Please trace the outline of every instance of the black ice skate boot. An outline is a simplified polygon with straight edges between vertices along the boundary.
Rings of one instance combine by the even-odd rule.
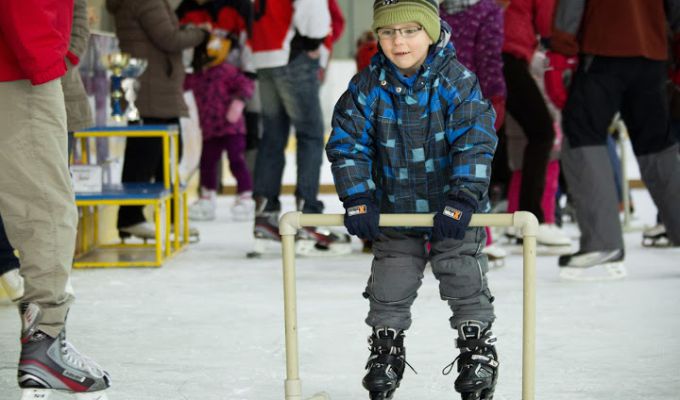
[[[259,257],[265,253],[269,252],[270,248],[274,246],[278,247],[281,240],[279,233],[279,226],[278,221],[280,212],[278,208],[270,207],[267,199],[259,196],[255,198],[255,220],[253,232],[255,240],[253,251],[246,254],[250,258]]]
[[[91,359],[79,353],[66,339],[64,329],[58,336],[54,338],[37,329],[42,314],[38,305],[30,303],[23,303],[20,307],[22,319],[21,353],[18,368],[18,382],[22,392],[21,400],[47,400],[54,391],[75,396],[76,400],[107,400],[105,391],[111,384],[110,375]]]
[[[490,329],[490,324],[486,329],[482,328],[487,324],[477,321],[467,321],[458,326],[459,336],[456,345],[460,351],[460,355],[441,372],[448,376],[457,360],[457,370],[459,374],[454,385],[457,392],[461,393],[462,400],[492,400],[498,376],[498,368],[499,364],[495,346],[496,339]]]
[[[371,400],[388,400],[392,398],[395,390],[399,387],[405,368],[408,364],[405,360],[405,349],[403,345],[404,332],[389,328],[374,328],[374,331],[368,339],[371,353],[367,362],[366,367],[367,372],[362,381],[364,388],[368,390]]]

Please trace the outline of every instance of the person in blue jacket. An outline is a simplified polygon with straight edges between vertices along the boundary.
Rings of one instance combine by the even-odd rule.
[[[465,398],[492,398],[497,377],[498,359],[491,330],[494,319],[493,297],[486,282],[487,258],[482,252],[487,237],[482,227],[468,227],[473,213],[488,211],[488,191],[491,163],[498,142],[494,127],[495,114],[490,101],[483,97],[475,75],[458,62],[451,38],[450,26],[439,19],[437,0],[375,0],[373,7],[374,15],[373,28],[379,39],[379,52],[373,57],[370,66],[355,75],[335,107],[332,122],[333,130],[326,148],[338,194],[346,210],[344,222],[350,234],[374,241],[372,270],[364,296],[370,301],[370,308],[366,322],[373,330],[369,340],[371,353],[363,383],[373,399],[389,398],[399,385],[406,363],[403,344],[404,333],[411,325],[410,310],[422,281],[425,265],[429,261],[439,284],[441,298],[447,301],[453,313],[449,323],[458,333],[458,373],[454,388]],[[379,213],[434,213],[433,228],[379,229]],[[445,372],[454,368],[452,362]]]

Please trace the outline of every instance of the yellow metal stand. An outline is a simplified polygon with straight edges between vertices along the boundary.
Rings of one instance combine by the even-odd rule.
[[[302,400],[301,382],[299,374],[297,323],[296,284],[294,238],[301,227],[328,226],[343,226],[344,214],[303,214],[299,212],[290,212],[280,217],[279,232],[281,236],[283,264],[286,364],[285,400]],[[474,214],[470,226],[513,226],[523,231],[523,294],[523,337],[522,360],[522,400],[535,400],[535,274],[536,252],[536,235],[538,224],[536,217],[528,212],[517,212],[513,214]],[[380,226],[404,227],[425,227],[432,226],[433,214],[382,214],[380,218]],[[318,400],[329,399],[327,393],[318,393],[308,400]]]
[[[135,137],[160,137],[162,142],[163,176],[163,186],[167,192],[163,194],[156,193],[156,197],[131,198],[124,188],[116,194],[101,198],[76,194],[76,204],[81,211],[79,239],[80,251],[73,266],[77,268],[94,267],[160,267],[163,261],[174,255],[189,243],[189,229],[187,199],[187,194],[179,182],[179,140],[177,126],[169,126],[137,126],[96,128],[75,132],[74,137],[81,140],[83,152],[82,162],[88,162],[88,138]],[[99,240],[99,206],[125,206],[127,205],[152,206],[154,210],[155,236],[153,244],[101,244]],[[171,203],[173,208],[174,229],[171,237]],[[179,220],[183,222],[184,232],[180,235]]]

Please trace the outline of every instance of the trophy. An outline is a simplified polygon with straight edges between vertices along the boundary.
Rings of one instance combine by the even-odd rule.
[[[122,85],[123,75],[123,70],[127,65],[130,58],[129,54],[118,52],[114,52],[103,56],[102,62],[107,69],[111,72],[110,90],[111,104],[111,117],[115,125],[125,125],[125,118],[124,118],[122,101],[123,97]]]
[[[141,118],[138,110],[134,103],[137,96],[136,92],[139,90],[139,83],[137,80],[145,70],[147,66],[147,60],[136,58],[130,58],[127,65],[122,72],[123,77],[122,86],[124,93],[124,97],[127,104],[124,114],[125,117],[128,122],[137,121]]]
[[[139,112],[134,103],[139,85],[137,79],[144,71],[147,65],[147,61],[142,59],[132,58],[129,54],[121,52],[114,52],[103,56],[103,63],[111,72],[110,94],[111,100],[111,116],[114,125],[126,125],[126,123],[139,120]]]

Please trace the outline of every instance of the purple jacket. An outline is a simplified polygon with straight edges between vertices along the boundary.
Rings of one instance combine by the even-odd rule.
[[[184,85],[186,90],[192,90],[197,104],[201,129],[204,140],[216,137],[233,134],[245,134],[245,123],[242,116],[236,124],[229,123],[226,118],[226,114],[233,99],[238,98],[246,101],[252,97],[254,89],[254,83],[236,67],[226,62],[201,72],[192,74],[187,76]]]
[[[502,68],[501,51],[504,39],[503,12],[495,0],[482,0],[463,11],[448,15],[442,7],[440,11],[441,18],[452,27],[452,39],[459,61],[478,76],[479,82],[483,95],[488,98],[499,96],[506,97],[506,88]]]

